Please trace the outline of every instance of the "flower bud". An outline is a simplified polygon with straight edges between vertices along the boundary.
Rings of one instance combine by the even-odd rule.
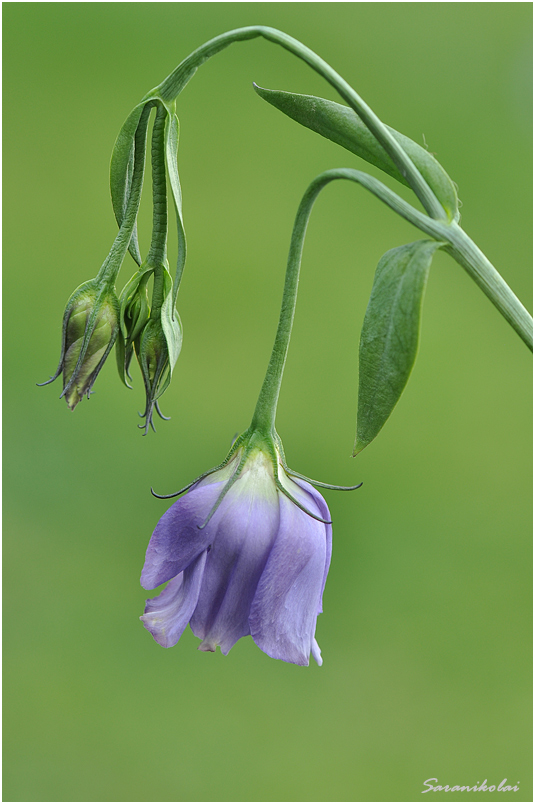
[[[85,394],[89,398],[92,387],[116,339],[118,328],[118,301],[113,291],[108,288],[100,288],[94,280],[84,284],[77,289],[67,304],[63,321],[62,347],[59,365],[55,375],[43,385],[50,383],[63,372],[63,392],[68,406],[73,410]]]
[[[136,275],[134,275],[122,291],[119,301],[120,309],[120,314],[119,318],[120,324],[117,340],[116,349],[117,365],[120,378],[127,387],[131,387],[128,383],[126,377],[130,379],[129,368],[133,353],[133,346],[135,339],[139,337],[150,316],[147,289],[147,284],[153,272],[153,267],[142,266]]]
[[[135,341],[136,355],[142,372],[146,394],[146,406],[143,415],[145,419],[145,435],[150,425],[155,430],[152,418],[155,407],[161,418],[165,418],[161,412],[157,401],[169,385],[173,366],[171,366],[168,345],[161,321],[158,317],[149,320],[139,338]],[[181,342],[181,329],[179,338]]]

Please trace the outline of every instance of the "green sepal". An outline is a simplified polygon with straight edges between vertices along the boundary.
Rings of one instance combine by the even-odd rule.
[[[126,387],[131,388],[132,386],[128,383],[127,376],[130,380],[129,369],[132,355],[130,352],[127,358],[127,353],[126,342],[120,330],[119,329],[117,336],[115,346],[116,361],[119,377]]]
[[[357,431],[353,455],[357,454],[376,437],[395,407],[407,382],[416,358],[418,346],[422,304],[430,266],[435,251],[446,244],[428,240],[421,240],[388,251],[380,260],[377,268],[360,338]]]
[[[177,263],[172,293],[171,310],[175,304],[186,259],[186,239],[182,216],[182,199],[177,158],[179,135],[179,121],[175,111],[175,103],[166,106],[168,112],[165,133],[166,166],[176,217],[178,244],[178,250]]]
[[[180,318],[177,311],[173,306],[172,294],[170,291],[165,298],[161,310],[161,318],[162,328],[166,339],[169,356],[169,380],[166,386],[169,384],[172,372],[179,356],[182,346],[183,332]]]
[[[262,88],[254,85],[255,91],[266,101],[299,123],[338,144],[382,170],[406,186],[410,185],[385,150],[355,112],[349,107],[318,97]],[[406,136],[387,126],[388,129],[405,151],[420,172],[442,206],[450,220],[457,220],[459,216],[457,195],[454,183],[433,155]]]
[[[73,410],[85,395],[89,398],[94,383],[115,342],[119,328],[119,303],[113,286],[107,282],[102,282],[95,278],[80,285],[71,296],[64,311],[62,329],[62,341],[59,365],[54,375],[41,386],[53,382],[63,371],[63,390],[60,396],[65,398],[69,407]]]
[[[36,384],[40,386],[48,385],[56,380],[63,370],[65,353],[67,348],[66,337],[69,320],[81,297],[90,296],[94,299],[97,298],[100,286],[96,279],[91,279],[79,285],[71,295],[65,307],[62,319],[61,348],[60,357],[58,367],[53,375],[46,382]]]
[[[154,430],[153,419],[154,408],[163,419],[158,404],[158,400],[169,386],[173,370],[179,355],[182,343],[182,327],[177,311],[173,308],[172,297],[173,281],[166,266],[160,265],[157,270],[163,270],[164,285],[163,290],[163,302],[160,308],[153,307],[150,317],[143,329],[138,335],[134,342],[135,351],[142,374],[146,391],[145,423],[142,427],[147,432],[150,425]]]
[[[110,166],[110,187],[112,203],[117,222],[120,227],[124,218],[131,189],[135,147],[135,136],[139,126],[143,126],[146,132],[148,127],[150,110],[154,104],[152,100],[142,102],[135,107],[121,128],[113,149]],[[140,266],[142,261],[138,241],[136,223],[129,245],[129,250],[136,263]],[[145,152],[141,158],[145,161]]]
[[[149,319],[150,313],[147,291],[147,284],[154,270],[154,266],[145,262],[134,275],[123,289],[119,298],[119,329],[116,342],[116,356],[118,372],[121,380],[127,387],[131,387],[127,380],[131,378],[129,374],[129,367],[133,354],[133,343],[139,335]]]

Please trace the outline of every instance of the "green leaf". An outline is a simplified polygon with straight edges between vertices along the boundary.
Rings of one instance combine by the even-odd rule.
[[[370,298],[366,312],[360,340],[357,433],[353,455],[357,454],[375,438],[387,420],[399,399],[411,372],[417,354],[422,304],[430,266],[435,251],[445,244],[436,241],[422,240],[389,250],[379,261]]]
[[[179,135],[179,121],[173,106],[168,106],[168,116],[166,122],[166,165],[176,216],[178,243],[178,256],[171,303],[171,309],[174,307],[186,259],[186,239],[182,216],[182,199],[178,168],[177,156]]]
[[[403,184],[409,186],[406,180],[385,150],[355,112],[346,106],[317,97],[261,88],[254,84],[255,90],[262,98],[297,122],[349,150],[382,170]],[[409,138],[387,126],[390,132],[402,147],[420,172],[444,209],[450,221],[458,218],[458,201],[455,185],[434,156]]]
[[[115,143],[110,165],[110,188],[113,208],[118,225],[121,226],[124,218],[131,189],[135,148],[135,138],[138,127],[143,125],[145,137],[148,126],[150,111],[153,103],[149,101],[140,103],[131,113],[123,125]],[[134,226],[132,237],[130,241],[129,250],[136,263],[140,266],[142,261],[139,249],[137,234],[137,226]],[[145,148],[140,158],[145,159]]]

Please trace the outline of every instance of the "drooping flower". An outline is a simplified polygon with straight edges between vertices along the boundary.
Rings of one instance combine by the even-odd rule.
[[[46,385],[52,382],[63,372],[63,391],[61,395],[65,397],[68,406],[73,410],[85,395],[89,398],[94,383],[115,342],[118,330],[119,303],[114,291],[108,285],[100,286],[95,279],[80,286],[72,295],[66,307],[63,318],[61,354],[58,368],[54,376],[41,385]]]
[[[273,442],[242,437],[237,442],[225,464],[197,481],[161,518],[150,540],[141,579],[143,588],[152,589],[168,581],[168,585],[158,597],[147,600],[142,622],[161,646],[170,647],[177,643],[188,623],[194,634],[202,640],[199,649],[213,652],[218,644],[226,655],[239,638],[250,634],[257,645],[269,656],[300,665],[308,665],[310,653],[320,665],[321,653],[315,638],[317,616],[322,610],[322,597],[331,557],[331,528],[329,511],[323,497],[305,480],[290,477]]]

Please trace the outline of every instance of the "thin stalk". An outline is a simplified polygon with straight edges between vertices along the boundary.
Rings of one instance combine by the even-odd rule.
[[[432,219],[415,209],[378,180],[363,172],[349,169],[337,169],[324,172],[313,180],[302,199],[295,220],[289,252],[279,323],[271,356],[252,420],[251,429],[270,435],[274,435],[276,410],[292,329],[297,297],[300,267],[306,232],[313,205],[321,190],[333,180],[344,179],[354,181],[369,190],[400,215],[436,240],[448,243],[445,250],[461,264],[532,351],[533,347],[532,318],[494,267],[460,227],[455,223],[446,224]]]
[[[168,216],[167,205],[167,189],[165,155],[165,126],[167,115],[167,111],[164,106],[158,105],[152,132],[151,153],[152,176],[153,220],[152,237],[147,260],[151,262],[164,263],[166,259],[167,249]]]
[[[405,219],[436,240],[446,241],[449,245],[443,249],[460,264],[529,348],[533,352],[533,319],[516,295],[493,265],[462,228],[455,222],[436,221],[421,213],[379,181],[364,172],[348,169],[337,169],[324,172],[313,181],[322,182],[322,186],[334,179],[347,179],[357,183],[369,190]]]
[[[155,266],[151,308],[151,318],[159,315],[164,300],[165,280],[164,273],[167,256],[167,245],[168,223],[166,166],[165,149],[166,145],[165,128],[168,113],[164,105],[158,105],[152,133],[151,155],[152,165],[153,219],[152,237],[147,262]]]
[[[292,330],[296,304],[301,260],[307,226],[313,204],[323,185],[313,182],[307,190],[300,204],[296,217],[292,234],[286,272],[284,289],[278,327],[272,352],[265,377],[256,406],[250,428],[270,436],[274,433],[277,403]]]
[[[332,181],[338,179],[347,179],[357,182],[372,192],[395,211],[417,226],[421,222],[427,222],[434,227],[439,227],[439,224],[415,209],[378,180],[363,172],[348,169],[328,170],[315,178],[309,186],[302,199],[294,223],[287,265],[279,323],[271,356],[250,427],[270,435],[274,432],[276,411],[282,378],[290,340],[297,298],[300,267],[306,232],[312,208],[317,197],[323,188]]]
[[[310,49],[294,38],[274,28],[263,26],[251,26],[233,30],[220,35],[202,45],[181,62],[173,72],[154,90],[147,97],[158,97],[167,102],[175,99],[192,77],[198,68],[208,59],[234,42],[261,37],[281,46],[304,61],[330,84],[359,116],[388,153],[419,199],[427,213],[434,219],[441,220],[446,219],[446,213],[423,177],[410,158],[370,107],[366,104],[349,84],[328,64]]]
[[[531,316],[499,273],[481,251],[459,225],[453,223],[446,227],[449,235],[447,239],[450,245],[446,250],[467,272],[529,348],[533,352],[533,321]]]

